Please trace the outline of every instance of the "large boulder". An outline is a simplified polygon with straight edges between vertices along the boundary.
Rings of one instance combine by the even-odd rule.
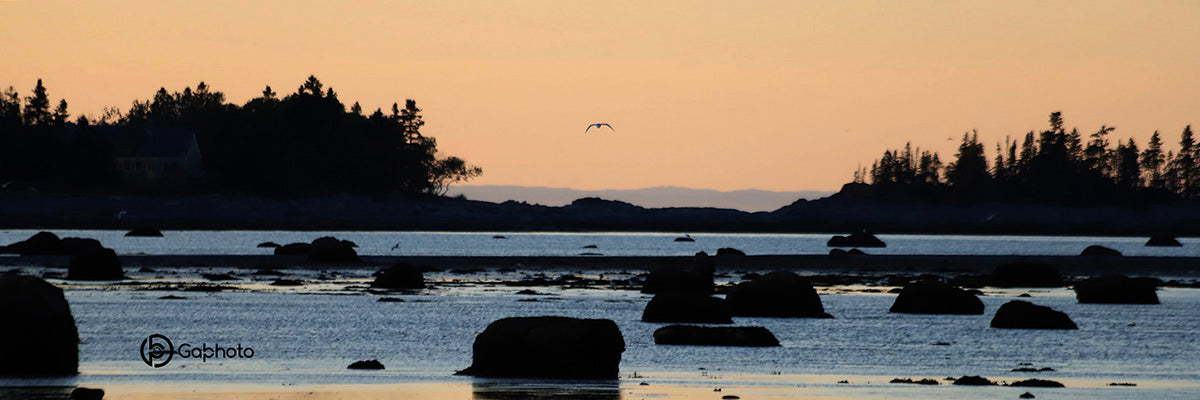
[[[993,271],[988,282],[988,286],[999,287],[1060,287],[1064,286],[1062,277],[1058,269],[1051,265],[1028,262],[1016,262],[997,266]]]
[[[424,283],[422,271],[418,268],[406,263],[398,263],[394,265],[378,274],[371,285],[372,288],[391,289],[419,289],[424,288]]]
[[[775,317],[833,318],[825,312],[820,299],[812,285],[805,279],[789,271],[777,270],[750,281],[741,283],[729,289],[726,298],[735,316]]]
[[[718,248],[716,255],[718,257],[744,257],[747,255],[742,251],[735,248]]]
[[[1080,255],[1083,256],[1119,256],[1123,255],[1119,251],[1109,248],[1103,246],[1095,245],[1090,245],[1083,250]]]
[[[1160,304],[1156,291],[1157,286],[1154,280],[1133,278],[1120,275],[1106,275],[1106,276],[1090,278],[1076,283],[1074,290],[1079,303],[1133,304]]]
[[[353,248],[357,246],[352,242],[344,240],[339,240],[335,238],[326,236],[317,239],[312,242],[309,248],[308,259],[315,262],[336,263],[343,263],[358,262],[359,260],[357,253]]]
[[[73,375],[77,373],[79,340],[76,325],[62,290],[39,278],[12,274],[0,274],[0,322],[4,327],[0,332],[0,341],[6,345],[0,346],[0,375]]]
[[[1172,235],[1159,233],[1151,235],[1145,245],[1151,247],[1180,247],[1183,245]]]
[[[859,231],[846,236],[834,236],[827,241],[827,247],[886,247],[885,243],[870,233],[863,231]]]
[[[996,328],[1023,329],[1079,329],[1076,325],[1065,313],[1043,306],[1036,305],[1025,301],[1013,300],[1001,306],[997,311],[991,322],[991,327]]]
[[[284,245],[275,247],[273,251],[275,255],[308,255],[311,244],[307,243],[291,243]]]
[[[695,256],[692,265],[684,267],[674,266],[666,266],[652,269],[643,284],[642,293],[653,294],[671,292],[685,292],[705,294],[713,293],[713,274],[715,270],[715,261],[704,252],[698,252]]]
[[[656,344],[665,345],[733,346],[762,347],[780,346],[779,341],[769,330],[762,326],[744,327],[708,327],[681,325],[670,325],[656,330],[653,335]]]
[[[904,286],[888,312],[899,313],[922,314],[983,314],[984,306],[977,296],[963,289],[951,286],[944,283],[933,281],[922,281]]]
[[[615,321],[604,319],[582,319],[563,317],[542,316],[505,318],[492,323],[476,337],[473,347],[473,365],[455,374],[485,377],[583,379],[617,379],[620,359],[626,345]]]
[[[120,280],[125,279],[121,264],[114,250],[106,248],[83,250],[70,256],[67,280]]]
[[[704,294],[681,292],[671,292],[656,294],[645,307],[642,317],[643,322],[689,323],[732,323],[730,307],[724,299],[714,297]]]

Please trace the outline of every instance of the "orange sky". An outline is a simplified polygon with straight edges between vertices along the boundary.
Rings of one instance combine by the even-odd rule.
[[[105,105],[127,109],[133,98],[147,99],[161,86],[175,91],[203,80],[240,105],[269,85],[284,94],[313,73],[348,103],[358,100],[369,110],[411,97],[425,110],[425,134],[436,137],[443,154],[460,156],[485,168],[484,176],[471,183],[614,189],[667,185],[717,189],[832,190],[849,180],[854,169],[909,140],[950,160],[962,132],[977,128],[991,155],[993,142],[1045,126],[1048,112],[1062,110],[1068,125],[1090,134],[1102,124],[1116,125],[1119,138],[1134,137],[1142,147],[1152,130],[1161,130],[1173,149],[1183,126],[1200,121],[1200,1],[1020,1],[972,2],[920,1],[470,1],[389,2],[247,1],[119,1],[87,2],[0,0],[0,85],[12,85],[27,96],[37,78],[44,78],[52,99],[67,97],[72,113],[98,114]],[[593,122],[611,122],[616,132],[582,133]]]

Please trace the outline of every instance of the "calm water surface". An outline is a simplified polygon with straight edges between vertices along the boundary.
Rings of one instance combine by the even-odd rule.
[[[692,233],[695,242],[673,242],[674,238],[685,234],[640,233],[391,232],[209,231],[166,231],[163,238],[126,238],[123,231],[83,230],[55,230],[60,237],[81,237],[97,239],[120,254],[237,255],[271,254],[273,250],[255,247],[258,243],[272,241],[281,244],[310,241],[321,236],[331,236],[356,242],[359,255],[468,256],[575,256],[582,252],[596,252],[611,256],[671,256],[690,255],[700,251],[713,253],[720,247],[733,247],[752,255],[827,254],[829,249],[824,243],[834,234],[732,234]],[[1131,256],[1200,256],[1200,238],[1180,238],[1183,247],[1144,247],[1145,237],[1008,236],[938,235],[885,235],[877,236],[888,244],[886,248],[867,249],[870,254],[949,255],[1077,255],[1088,245],[1097,244],[1112,248]],[[0,230],[0,244],[12,243],[32,236],[37,230]],[[581,249],[588,245],[597,245],[597,249]],[[502,235],[507,239],[493,239]]]

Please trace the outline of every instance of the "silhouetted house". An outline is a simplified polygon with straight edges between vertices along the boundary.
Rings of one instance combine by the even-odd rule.
[[[115,161],[119,179],[122,183],[136,185],[170,185],[181,184],[201,178],[202,156],[193,130],[180,128],[141,128],[119,127],[96,127],[109,136],[115,146]]]

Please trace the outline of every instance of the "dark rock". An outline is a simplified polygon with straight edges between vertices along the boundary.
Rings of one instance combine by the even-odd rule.
[[[157,299],[164,300],[183,300],[187,298],[179,296],[171,295],[165,295],[167,296],[162,296]]]
[[[825,313],[819,297],[810,283],[793,272],[778,270],[751,281],[741,283],[729,289],[726,298],[734,316],[780,317],[833,318],[830,314]]]
[[[740,399],[740,396],[734,395],[725,395],[720,398],[723,400],[736,400]]]
[[[1109,383],[1108,386],[1115,386],[1134,387],[1138,385],[1136,383],[1122,382],[1112,382],[1114,383]]]
[[[160,230],[149,228],[138,228],[129,231],[123,236],[128,237],[164,237]]]
[[[695,240],[688,235],[689,236],[682,237],[678,237],[674,238],[673,242],[694,242]]]
[[[651,271],[643,284],[642,293],[652,294],[670,292],[688,292],[704,294],[709,294],[713,292],[713,273],[715,269],[715,261],[704,252],[698,252],[695,256],[693,265],[689,267],[678,267],[672,266],[656,268]]]
[[[260,243],[255,247],[259,248],[278,248],[282,246],[277,243],[268,241],[269,242],[264,242]]]
[[[1024,387],[1065,387],[1062,383],[1050,380],[1031,379],[1012,382],[1009,386]]]
[[[14,274],[0,274],[0,320],[4,327],[0,332],[0,355],[0,375],[73,375],[77,373],[79,336],[70,308],[61,289],[39,278]]]
[[[1122,255],[1119,251],[1109,248],[1097,245],[1090,245],[1083,250],[1080,255],[1083,256],[1120,256]]]
[[[99,400],[103,399],[105,393],[104,390],[96,388],[92,388],[76,387],[70,394],[70,400]]]
[[[73,280],[120,280],[125,279],[121,264],[115,252],[111,249],[99,248],[79,252],[71,256],[69,262],[68,279]]]
[[[495,235],[497,236],[493,236],[492,239],[507,239],[507,237],[505,236],[499,235]]]
[[[1156,285],[1154,280],[1131,278],[1119,275],[1106,275],[1106,276],[1090,278],[1079,282],[1074,285],[1074,290],[1079,303],[1130,304],[1160,304],[1156,291]]]
[[[313,241],[309,248],[308,257],[309,261],[327,263],[345,263],[358,262],[359,260],[357,253],[353,248],[357,246],[352,242],[341,240],[329,236],[319,238]]]
[[[59,244],[60,249],[58,254],[65,255],[72,255],[104,248],[98,240],[86,238],[78,238],[68,237],[61,240]]]
[[[839,248],[834,248],[829,251],[829,256],[833,258],[838,258],[838,259],[847,257],[848,255],[847,251]]]
[[[757,326],[749,327],[707,327],[683,325],[670,325],[657,329],[654,333],[655,344],[664,345],[689,345],[767,347],[780,345],[776,337],[764,327]]]
[[[1061,275],[1056,267],[1045,264],[1026,262],[1019,262],[999,265],[994,269],[988,282],[988,286],[1008,288],[1012,287],[1060,287],[1064,286]]]
[[[311,246],[309,243],[292,243],[274,248],[274,255],[307,255]]]
[[[827,243],[827,247],[866,247],[870,248],[877,247],[886,247],[885,243],[870,233],[863,231],[859,231],[846,236],[833,236]]]
[[[980,376],[963,376],[953,380],[953,385],[985,386],[995,385],[997,384],[987,379]]]
[[[889,311],[895,313],[928,314],[984,314],[984,305],[976,296],[960,288],[934,281],[922,281],[905,286],[897,297]]]
[[[1055,369],[1048,367],[1039,368],[1027,367],[1016,368],[1011,370],[1011,372],[1051,372],[1055,371]]]
[[[991,327],[996,328],[1025,329],[1079,329],[1076,325],[1065,313],[1046,307],[1019,300],[1013,300],[1001,306],[991,321]]]
[[[704,294],[681,292],[658,293],[646,306],[642,316],[642,322],[689,323],[732,323],[730,307],[724,299],[714,297]]]
[[[1017,297],[1024,298],[1031,298],[1032,296],[1032,295],[1028,293],[1024,293],[1022,294],[1017,296]]]
[[[735,248],[718,248],[716,255],[718,257],[726,256],[739,257],[743,257],[747,255],[744,252]]]
[[[151,268],[147,267],[142,267],[137,270],[137,272],[142,273],[156,273],[157,271]]]
[[[371,285],[372,288],[391,289],[421,289],[425,287],[424,282],[423,275],[420,269],[406,263],[398,263],[384,270],[375,279]]]
[[[260,269],[252,273],[252,275],[261,276],[284,276],[284,273],[273,269]]]
[[[301,286],[304,284],[302,280],[296,279],[289,279],[283,278],[285,279],[277,279],[269,284],[272,286]]]
[[[373,359],[371,360],[364,360],[356,361],[349,365],[346,369],[367,370],[381,370],[385,369],[384,365],[378,360]]]
[[[1166,234],[1155,234],[1150,236],[1148,240],[1145,244],[1145,246],[1154,247],[1181,247],[1182,245],[1174,236]]]
[[[530,289],[524,289],[519,291],[515,292],[515,294],[520,295],[541,295],[543,294]]]
[[[1037,397],[1031,393],[1027,392],[1024,393],[1018,396],[1019,398],[1024,399],[1032,399]]]
[[[599,247],[596,245],[587,245],[582,247],[584,249],[596,249]]]
[[[868,254],[861,250],[856,248],[852,248],[852,249],[846,252],[846,254],[851,256],[860,255],[866,255]]]
[[[60,242],[60,237],[50,232],[42,231],[35,234],[28,239],[10,244],[0,249],[4,252],[25,255],[53,255],[62,254],[59,246]]]
[[[928,378],[918,380],[914,380],[910,378],[895,378],[888,383],[918,384],[923,385],[938,385],[940,384],[937,380]]]
[[[473,347],[473,365],[455,374],[485,377],[592,379],[617,379],[619,364],[625,345],[621,332],[615,322],[605,319],[584,319],[545,316],[505,318],[494,322],[476,337]]]
[[[377,302],[405,302],[403,299],[390,297],[382,297],[377,300]]]
[[[577,254],[580,256],[600,256],[604,255],[602,253],[590,252],[585,252]]]

